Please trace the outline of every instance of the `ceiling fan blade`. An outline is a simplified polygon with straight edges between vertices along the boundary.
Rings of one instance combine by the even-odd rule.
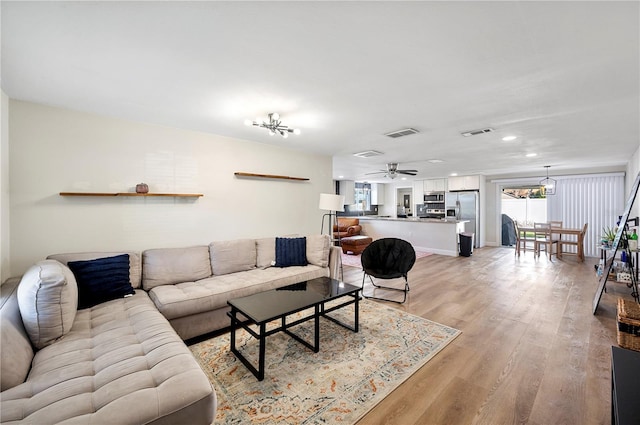
[[[399,172],[410,172],[417,173],[418,171],[419,170],[407,169],[404,169],[400,170],[396,170]]]
[[[411,170],[398,170],[397,173],[402,174],[414,176],[416,175],[417,171]]]
[[[385,174],[388,172],[386,171],[379,171],[377,172],[365,173],[365,175],[381,174]]]

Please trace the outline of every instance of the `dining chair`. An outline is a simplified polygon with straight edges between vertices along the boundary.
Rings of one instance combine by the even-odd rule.
[[[516,237],[515,246],[515,250],[514,255],[520,256],[520,252],[522,241],[520,230],[515,220],[513,220],[513,223],[515,231],[515,239]]]
[[[552,239],[551,231],[551,227],[550,223],[534,223],[535,251],[536,255],[540,257],[540,252],[543,246],[546,254],[550,260],[553,253],[553,245],[556,244],[556,254],[557,252],[557,244],[558,240]]]
[[[563,226],[563,221],[555,220],[551,220],[547,223],[549,223],[551,230],[551,234],[552,244],[556,244],[556,255],[557,257],[558,249],[558,243],[562,237],[562,234],[558,232],[554,232],[554,229],[561,229]]]
[[[585,223],[580,233],[575,240],[568,240],[562,239],[558,241],[558,245],[557,249],[560,256],[569,255],[575,255],[579,261],[584,261],[584,241],[586,233],[588,227],[588,223]],[[574,250],[568,251],[565,250],[565,245],[571,247],[575,247],[575,252]]]
[[[535,239],[534,234],[525,230],[520,226],[519,227],[514,219],[514,225],[516,225],[517,243],[518,249],[516,254],[520,255],[520,250],[525,253],[529,249],[535,252]]]

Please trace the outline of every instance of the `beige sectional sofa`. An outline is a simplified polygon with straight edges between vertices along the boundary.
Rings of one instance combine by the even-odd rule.
[[[227,300],[319,276],[338,276],[340,248],[330,247],[329,236],[313,235],[306,239],[307,266],[272,267],[275,257],[275,238],[254,239],[214,242],[209,245],[184,248],[150,249],[141,253],[129,252],[129,276],[135,295],[115,299],[82,309],[77,309],[77,283],[67,265],[70,261],[91,260],[123,253],[95,252],[53,255],[33,266],[22,278],[10,279],[0,287],[1,368],[0,419],[1,423],[124,424],[211,424],[216,407],[215,391],[183,340],[224,328],[229,326]]]

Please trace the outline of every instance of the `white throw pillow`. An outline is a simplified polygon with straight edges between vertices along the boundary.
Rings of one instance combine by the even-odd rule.
[[[262,268],[270,266],[275,262],[275,236],[270,238],[262,238],[256,240],[256,249],[257,255],[256,262],[258,268]]]
[[[238,240],[220,241],[212,242],[209,246],[211,264],[213,275],[222,275],[237,272],[250,270],[256,268],[256,243],[254,239],[236,239]]]
[[[43,260],[30,267],[22,278],[18,288],[18,302],[24,326],[31,341],[38,350],[51,344],[69,332],[74,322],[77,310],[78,294],[77,284],[74,276],[70,269],[56,260]]]
[[[307,243],[306,250],[307,261],[311,264],[322,267],[328,267],[329,263],[330,241],[329,235],[315,234],[317,235],[310,235],[306,236]]]

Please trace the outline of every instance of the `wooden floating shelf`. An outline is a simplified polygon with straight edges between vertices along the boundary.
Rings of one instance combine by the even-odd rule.
[[[299,181],[307,181],[310,179],[308,178],[297,177],[277,175],[263,174],[250,173],[240,172],[235,172],[234,175],[240,177],[255,177],[260,178],[281,179]]]
[[[181,193],[146,193],[124,192],[113,193],[91,192],[60,192],[59,195],[62,196],[82,196],[105,197],[118,197],[116,196],[129,197],[143,196],[150,197],[201,197],[205,195],[201,194]]]

